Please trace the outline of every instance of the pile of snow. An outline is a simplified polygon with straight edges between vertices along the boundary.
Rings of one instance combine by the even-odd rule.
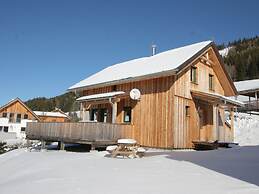
[[[254,194],[259,193],[259,164],[258,147],[237,147],[230,149],[223,149],[199,152],[195,151],[150,151],[146,153],[144,158],[138,159],[117,159],[105,157],[107,152],[76,153],[60,151],[32,152],[27,152],[22,149],[9,152],[0,156],[0,193],[13,194],[18,194],[22,193],[31,194],[76,194],[89,193],[93,194],[110,193],[117,194],[146,193],[151,194],[164,193],[162,194],[171,193],[184,194],[188,193],[211,194],[227,194],[231,193],[240,194]]]
[[[234,137],[234,141],[238,143],[240,144],[238,145],[259,145],[259,115],[243,113],[236,113],[235,116],[234,128],[235,130]]]
[[[221,50],[219,50],[219,52],[222,57],[226,57],[227,56],[229,52],[233,47],[229,47],[225,48]]]

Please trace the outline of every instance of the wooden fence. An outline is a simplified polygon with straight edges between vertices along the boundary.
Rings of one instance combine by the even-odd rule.
[[[60,141],[68,143],[88,143],[92,144],[93,142],[97,142],[105,144],[105,143],[109,144],[109,142],[115,142],[121,138],[129,138],[132,130],[132,125],[122,124],[101,123],[97,122],[90,122],[68,123],[53,123],[35,122],[27,123],[26,134],[26,138],[33,140],[56,141]]]

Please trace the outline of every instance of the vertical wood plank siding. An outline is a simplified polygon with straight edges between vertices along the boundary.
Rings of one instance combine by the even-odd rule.
[[[28,139],[38,139],[58,141],[73,142],[82,142],[109,141],[115,141],[120,138],[124,138],[130,135],[132,129],[131,125],[118,124],[102,123],[87,122],[83,123],[28,123],[26,130],[26,135]]]

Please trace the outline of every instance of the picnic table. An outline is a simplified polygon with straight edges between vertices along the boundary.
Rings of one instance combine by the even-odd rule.
[[[113,146],[108,146],[106,150],[110,153],[112,154],[110,155],[114,158],[118,156],[128,157],[129,158],[133,158],[142,157],[145,151],[145,149],[138,146],[137,141],[133,139],[120,139],[117,141],[117,145]]]

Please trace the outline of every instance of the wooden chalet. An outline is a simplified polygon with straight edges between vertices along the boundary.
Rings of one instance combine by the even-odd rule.
[[[40,118],[18,98],[15,98],[17,99],[12,100],[0,108],[0,132],[8,133],[10,134],[14,134],[14,138],[25,138],[25,130],[27,122],[36,122],[40,121]]]
[[[27,131],[27,135],[29,139],[55,140],[67,142],[88,142],[109,141],[113,142],[120,138],[134,138],[141,146],[164,148],[193,148],[192,141],[213,141],[217,140],[226,142],[233,141],[234,128],[233,113],[235,107],[242,104],[228,97],[237,95],[237,91],[231,79],[226,71],[220,55],[214,43],[210,41],[205,41],[160,53],[149,57],[145,57],[113,65],[83,80],[69,88],[69,91],[73,91],[81,96],[77,99],[81,106],[81,111],[82,123],[49,123],[48,125],[41,123],[30,124]],[[225,116],[225,109],[230,112],[231,122],[227,124]]]
[[[259,102],[258,98],[259,94],[259,79],[251,79],[253,80],[249,80],[239,81],[234,83],[237,89],[239,96],[236,96],[236,99],[243,102],[246,105],[243,107],[239,107],[239,111],[259,111]]]
[[[42,122],[69,122],[71,118],[69,116],[59,109],[56,109],[50,112],[38,111],[34,111],[35,114],[39,117]]]

